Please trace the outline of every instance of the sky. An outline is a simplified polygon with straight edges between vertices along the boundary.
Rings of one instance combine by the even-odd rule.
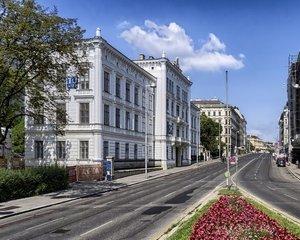
[[[299,50],[300,38],[299,24],[300,20],[300,1],[276,0],[242,0],[209,0],[205,1],[169,0],[161,1],[125,0],[38,0],[40,4],[49,8],[56,6],[60,15],[64,17],[76,18],[80,26],[86,30],[85,37],[94,37],[96,28],[100,27],[102,36],[116,48],[132,59],[137,59],[140,53],[160,58],[163,50],[171,61],[178,57],[185,75],[189,76],[193,83],[191,90],[191,98],[209,99],[215,97],[225,102],[225,70],[229,70],[229,103],[238,107],[244,115],[247,121],[247,133],[256,134],[265,140],[274,141],[278,138],[278,120],[281,112],[286,102],[286,84],[289,54],[297,54]]]

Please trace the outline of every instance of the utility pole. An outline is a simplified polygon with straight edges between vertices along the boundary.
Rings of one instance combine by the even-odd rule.
[[[220,134],[221,130],[221,120],[219,120],[219,158],[221,161],[221,132]]]
[[[227,141],[226,146],[226,153],[227,169],[227,179],[226,184],[228,188],[229,186],[229,178],[230,174],[229,163],[228,144],[228,139],[226,134]],[[226,75],[225,89],[226,95],[226,112],[225,116],[227,119],[228,120],[228,92],[228,72],[227,69],[225,73]],[[227,122],[228,124],[228,121]]]

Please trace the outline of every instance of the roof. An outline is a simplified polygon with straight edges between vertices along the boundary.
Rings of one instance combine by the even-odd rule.
[[[192,100],[191,102],[196,105],[200,105],[202,107],[224,107],[227,105],[223,103],[223,102],[218,99],[208,99],[210,100],[202,99],[194,99],[196,100]],[[231,106],[229,105],[228,105],[229,107]]]

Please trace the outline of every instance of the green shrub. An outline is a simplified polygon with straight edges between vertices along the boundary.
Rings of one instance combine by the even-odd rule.
[[[41,166],[39,167],[29,168],[20,170],[16,170],[0,169],[0,202],[37,195],[65,189],[68,187],[68,175],[66,169],[62,167],[56,166]]]

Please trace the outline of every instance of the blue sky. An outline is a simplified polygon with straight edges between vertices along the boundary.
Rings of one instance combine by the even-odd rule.
[[[149,1],[121,0],[117,1],[109,0],[39,0],[42,5],[50,7],[56,5],[60,14],[66,17],[77,18],[80,26],[85,29],[87,37],[94,36],[96,27],[100,27],[104,38],[129,57],[135,59],[141,51],[149,55],[152,48],[151,55],[157,56],[162,50],[166,51],[167,57],[173,58],[178,55],[182,60],[186,75],[190,76],[193,82],[192,91],[192,98],[210,98],[217,97],[224,101],[225,91],[224,80],[225,76],[224,69],[229,69],[229,103],[238,106],[248,121],[247,132],[257,133],[266,140],[275,140],[277,136],[277,122],[281,111],[286,101],[286,84],[288,61],[288,54],[295,54],[299,51],[300,35],[299,28],[300,16],[299,11],[300,1],[271,1],[263,0],[241,1],[236,0],[218,1],[211,0],[203,1]],[[151,44],[151,39],[158,39],[158,44]],[[157,49],[163,45],[165,49]],[[143,42],[143,34],[146,34]]]

